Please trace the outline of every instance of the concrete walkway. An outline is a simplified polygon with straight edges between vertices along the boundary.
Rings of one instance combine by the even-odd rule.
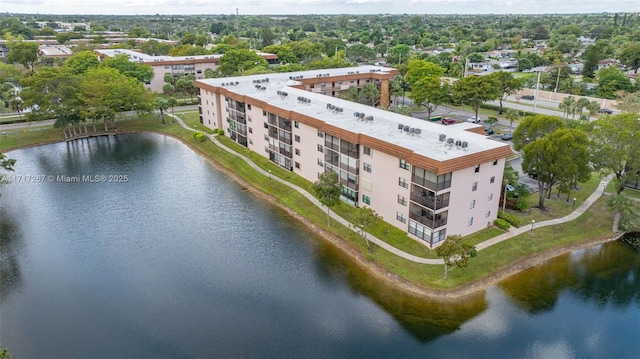
[[[298,186],[280,178],[266,171],[255,164],[252,160],[241,154],[225,146],[218,141],[214,135],[206,134],[207,137],[215,144],[226,151],[239,157],[252,167],[254,170],[299,192],[314,204],[325,212],[327,212],[327,208],[314,196]],[[582,214],[599,198],[604,194],[604,190],[613,177],[613,175],[609,175],[602,180],[596,190],[579,206],[571,213],[564,217],[535,223],[534,228],[549,226],[564,223],[576,219]],[[367,239],[378,246],[390,252],[403,258],[417,263],[435,265],[440,265],[444,264],[443,259],[431,259],[419,257],[405,252],[372,235],[367,233]],[[475,248],[479,251],[518,235],[530,231],[530,225],[524,225],[524,226],[477,244]],[[344,226],[351,228],[350,222],[329,210],[330,217]],[[187,126],[178,116],[167,114],[169,116],[175,118],[182,127],[193,132],[202,132]]]

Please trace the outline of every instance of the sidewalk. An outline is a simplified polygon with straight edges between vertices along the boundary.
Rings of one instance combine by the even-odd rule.
[[[207,137],[215,144],[226,151],[237,156],[251,166],[256,171],[295,190],[300,193],[325,212],[327,212],[327,207],[320,203],[317,198],[303,189],[268,172],[259,167],[255,163],[245,156],[236,152],[220,143],[214,135],[206,134]],[[582,214],[598,199],[602,196],[613,175],[609,175],[602,180],[596,190],[579,206],[571,213],[564,217],[535,223],[535,228],[537,228],[559,224],[574,220]],[[372,235],[367,233],[367,239],[378,246],[392,253],[410,261],[423,264],[438,265],[444,264],[443,259],[431,259],[419,257],[405,252]],[[479,251],[506,240],[531,230],[529,226],[525,225],[524,226],[477,244],[475,248]],[[336,214],[335,212],[329,211],[330,217],[345,226],[350,227],[350,222]],[[189,127],[177,116],[168,114],[168,116],[175,118],[181,126],[187,130],[194,132],[202,132]]]

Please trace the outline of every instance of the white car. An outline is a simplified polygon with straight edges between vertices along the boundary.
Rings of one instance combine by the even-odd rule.
[[[472,123],[480,123],[480,118],[478,117],[473,116],[469,118],[465,121]]]

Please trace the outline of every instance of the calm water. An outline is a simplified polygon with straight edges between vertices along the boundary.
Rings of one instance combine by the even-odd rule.
[[[640,358],[640,255],[621,242],[563,256],[506,281],[464,301],[441,303],[404,295],[375,282],[280,211],[257,200],[178,141],[155,134],[140,134],[42,146],[10,152],[10,157],[18,159],[16,174],[29,175],[106,176],[127,175],[128,183],[15,183],[2,187],[0,205],[0,341],[15,358],[91,357],[206,357],[297,358],[310,357],[569,358]]]

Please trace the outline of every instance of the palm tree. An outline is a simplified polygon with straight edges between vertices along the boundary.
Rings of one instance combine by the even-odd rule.
[[[373,83],[368,83],[363,86],[361,92],[362,90],[362,94],[368,98],[371,106],[374,106],[380,95],[380,92],[376,85],[372,84]]]
[[[162,123],[163,125],[167,124],[165,122],[164,111],[169,107],[168,102],[166,99],[159,97],[155,99],[155,104],[154,102],[155,107],[159,110],[161,115]]]
[[[505,116],[509,121],[510,119],[510,132],[512,131],[513,123],[514,120],[518,120],[520,116],[519,111],[516,109],[510,109],[512,108],[506,110]]]
[[[582,119],[582,113],[584,108],[589,108],[587,107],[591,104],[590,103],[588,99],[583,97],[583,98],[578,99],[576,103],[576,111],[579,112],[579,118]]]
[[[173,116],[174,114],[174,107],[178,105],[179,104],[178,100],[174,97],[171,97],[167,99],[167,105],[171,108],[172,122],[173,124],[175,121],[175,120]]]
[[[597,113],[600,109],[600,106],[597,101],[593,100],[595,101],[591,101],[587,107],[588,113],[589,111],[589,117],[591,117]]]
[[[563,115],[566,119],[570,115],[575,115],[576,107],[576,101],[574,97],[572,96],[566,96],[559,105],[559,109],[563,110]]]

